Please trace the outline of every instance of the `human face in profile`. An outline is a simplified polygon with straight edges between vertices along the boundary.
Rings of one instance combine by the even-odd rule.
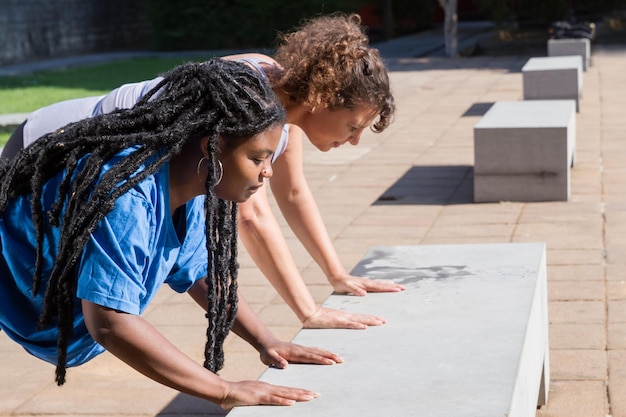
[[[223,167],[223,173],[222,180],[214,187],[214,191],[219,198],[236,202],[243,202],[249,199],[263,184],[265,178],[269,178],[273,173],[271,163],[271,159],[278,145],[283,125],[277,125],[250,138],[242,139],[236,139],[234,144],[225,144],[226,140],[221,140],[221,153],[219,158]]]
[[[365,129],[369,128],[377,115],[377,110],[369,106],[360,105],[352,109],[345,108],[335,109],[331,110],[324,106],[315,109],[307,115],[300,125],[309,140],[315,147],[324,152],[341,146],[347,143],[356,146],[360,141],[361,135]]]

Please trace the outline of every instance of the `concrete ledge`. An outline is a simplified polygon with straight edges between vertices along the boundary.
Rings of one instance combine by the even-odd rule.
[[[496,102],[474,127],[474,202],[519,201],[568,201],[570,193],[570,169],[574,162],[576,142],[575,105],[573,100],[534,100],[526,101]]]
[[[583,66],[583,71],[586,71],[589,66],[591,66],[590,40],[585,38],[578,39],[549,39],[547,45],[548,55],[549,57],[558,56],[572,56],[581,55]]]
[[[524,100],[567,99],[575,100],[576,104],[576,111],[580,110],[579,100],[582,95],[583,80],[582,75],[582,71],[583,65],[581,56],[574,56],[546,57],[540,57],[530,58],[522,68],[523,82],[523,92]]]
[[[439,417],[535,417],[537,405],[546,403],[549,384],[548,320],[545,245],[541,243],[512,244],[407,246],[385,246],[372,248],[353,270],[353,274],[405,283],[409,289],[401,293],[373,293],[363,297],[331,295],[323,306],[355,312],[380,315],[388,320],[387,324],[362,331],[333,329],[303,329],[293,338],[295,343],[326,348],[340,354],[346,362],[332,366],[290,365],[286,370],[268,369],[259,379],[274,384],[306,388],[321,393],[320,398],[288,407],[236,407],[228,417],[304,416],[309,417],[378,417],[383,416],[406,417],[424,416]]]
[[[0,126],[17,126],[21,124],[25,120],[26,120],[30,113],[18,113],[16,114],[0,114]]]

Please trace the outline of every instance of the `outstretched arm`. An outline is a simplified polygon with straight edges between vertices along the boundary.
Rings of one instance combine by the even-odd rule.
[[[281,171],[271,179],[272,189],[291,228],[324,272],[336,292],[363,296],[368,292],[392,292],[404,290],[404,286],[398,284],[349,275],[342,266],[328,235],[316,204],[311,195],[302,170],[302,129],[291,125],[288,148],[275,164],[275,171]],[[279,256],[289,254],[284,239],[278,240],[282,235],[275,224],[254,222],[255,217],[266,221],[275,223],[274,215],[263,212],[270,206],[265,202],[260,201],[255,205],[254,201],[248,204],[240,204],[244,214],[239,217],[240,222],[250,222],[248,229],[251,235],[246,236],[246,230],[241,235],[248,250],[256,263],[305,325],[308,323],[312,327],[334,327],[363,328],[367,325],[383,324],[378,320],[373,320],[373,316],[364,316],[352,321],[348,316],[340,317],[337,313],[325,314],[323,310],[316,309],[312,298],[299,302],[298,306],[288,299],[305,295],[300,289],[296,288],[300,283],[293,282],[289,284],[282,278],[273,278],[282,273],[276,269],[285,271],[284,277],[293,276],[296,267],[291,258],[283,260],[288,264],[277,266],[273,259],[262,258],[253,253],[258,250],[252,245],[274,237],[269,243],[277,245],[273,252]],[[265,63],[266,71],[272,70],[268,66],[277,65],[276,61],[266,55],[254,53],[247,53],[222,57],[226,59],[256,58]],[[312,318],[316,321],[315,325],[307,318]]]
[[[316,393],[302,389],[277,386],[257,381],[229,382],[222,379],[193,360],[173,345],[151,325],[140,317],[114,310],[83,300],[82,305],[86,325],[92,337],[107,350],[136,370],[157,382],[177,390],[215,403],[227,410],[239,405],[290,405],[297,401],[307,401],[317,397]]]
[[[249,343],[259,351],[262,362],[270,366],[274,366],[278,368],[285,368],[288,363],[302,363],[326,365],[330,365],[343,362],[342,358],[335,354],[322,349],[311,347],[306,347],[292,343],[281,341],[275,338],[271,332],[262,324],[257,315],[253,312],[248,303],[244,299],[240,291],[237,317],[233,327],[233,331]]]
[[[343,311],[318,307],[305,284],[291,255],[289,249],[268,201],[265,187],[263,187],[247,201],[239,205],[238,219],[239,227],[239,235],[252,259],[303,324],[306,328],[340,328],[363,329],[371,325],[379,325],[385,322],[382,318],[366,315],[354,314]]]
[[[239,302],[235,322],[232,329],[235,333],[253,346],[260,354],[261,359],[264,364],[281,368],[285,368],[289,362],[328,365],[343,362],[339,356],[326,350],[317,348],[305,347],[291,343],[278,340],[262,322],[250,307],[240,290],[238,293]],[[188,292],[196,302],[206,311],[207,307],[207,294],[208,288],[204,279],[197,281]]]
[[[342,265],[329,236],[318,208],[306,181],[303,170],[302,155],[302,148],[303,134],[301,129],[295,126],[291,126],[290,131],[289,144],[285,152],[274,164],[274,175],[270,182],[272,190],[280,209],[292,230],[324,272],[335,291],[362,296],[369,292],[395,292],[405,290],[404,286],[391,282],[358,277],[348,274]]]

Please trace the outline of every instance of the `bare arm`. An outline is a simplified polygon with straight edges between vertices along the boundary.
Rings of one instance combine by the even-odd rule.
[[[299,127],[291,126],[289,144],[286,151],[274,164],[274,175],[270,182],[274,196],[288,224],[322,270],[335,290],[341,293],[350,293],[362,296],[369,291],[380,292],[394,292],[404,290],[404,286],[395,283],[352,276],[347,273],[340,260],[335,250],[316,203],[309,188],[303,171],[302,154],[303,133]]]
[[[316,313],[318,308],[313,298],[300,275],[297,267],[290,253],[289,248],[281,231],[268,200],[266,187],[263,187],[247,201],[239,204],[238,219],[239,235],[250,256],[287,304],[295,313],[302,323]]]
[[[255,381],[227,382],[197,363],[174,346],[159,332],[141,317],[109,309],[83,300],[82,305],[86,325],[92,337],[107,350],[136,370],[155,381],[184,393],[214,402],[227,410],[238,405],[266,404],[271,405],[290,405],[297,401],[309,401],[317,395],[311,391],[293,388],[281,387]]]
[[[295,344],[278,340],[262,322],[250,307],[240,291],[238,295],[239,300],[236,318],[232,331],[245,340],[259,352],[261,359],[264,364],[281,368],[285,368],[289,362],[328,365],[343,362],[339,356],[326,350],[312,347],[305,347]],[[206,311],[207,305],[207,287],[204,280],[198,280],[188,292],[196,302]]]
[[[344,362],[339,356],[326,350],[313,347],[306,347],[291,343],[278,340],[272,334],[260,321],[257,315],[253,312],[248,303],[244,300],[243,295],[239,292],[239,301],[236,321],[233,327],[233,331],[257,349],[260,353],[261,359],[266,365],[270,365],[282,368],[286,367],[288,362],[295,363],[302,363],[326,365],[331,365]]]
[[[304,282],[292,257],[286,242],[270,206],[265,189],[263,187],[247,201],[240,204],[238,213],[239,235],[249,254],[256,264],[280,295],[295,313],[305,327],[314,328],[342,328],[363,329],[370,325],[379,325],[385,322],[382,318],[373,316],[353,314],[340,310],[332,310],[318,307]]]

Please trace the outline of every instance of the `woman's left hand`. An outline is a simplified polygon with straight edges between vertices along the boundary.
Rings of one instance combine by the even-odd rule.
[[[346,273],[341,275],[333,277],[329,277],[329,281],[333,287],[334,291],[341,293],[347,293],[359,296],[364,296],[369,292],[398,292],[406,290],[406,286],[389,281],[379,280],[373,280],[368,278],[353,276]]]
[[[333,353],[323,349],[312,347],[307,347],[292,343],[276,340],[269,345],[264,347],[260,352],[260,356],[263,363],[267,365],[282,369],[286,367],[289,363],[316,364],[321,365],[332,365],[344,362],[341,357]]]

